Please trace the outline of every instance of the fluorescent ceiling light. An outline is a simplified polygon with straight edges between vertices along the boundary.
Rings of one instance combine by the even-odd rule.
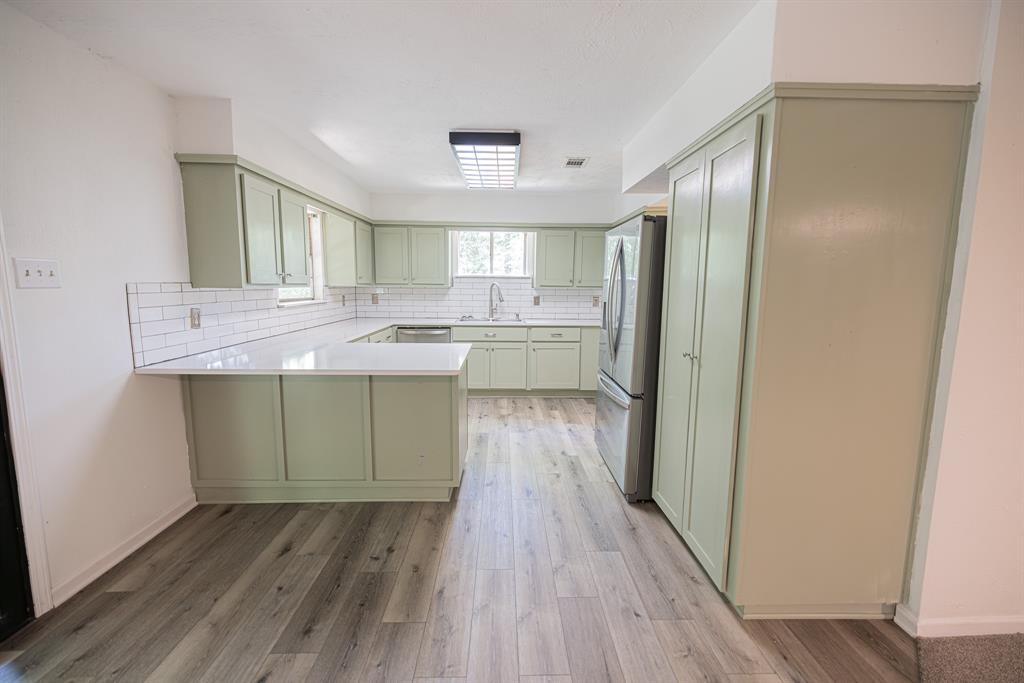
[[[460,170],[469,189],[514,189],[519,164],[520,133],[513,131],[449,131],[449,141]]]

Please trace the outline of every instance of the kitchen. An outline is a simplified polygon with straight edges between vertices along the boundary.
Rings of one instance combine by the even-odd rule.
[[[799,0],[654,3],[245,3],[178,4],[14,1],[0,3],[0,282],[0,339],[10,475],[0,483],[0,532],[5,540],[0,608],[0,680],[691,681],[1016,680],[1018,668],[1016,525],[1002,511],[1019,500],[1012,478],[1017,374],[989,369],[977,345],[1014,345],[1014,288],[995,288],[1019,240],[1002,227],[1018,207],[1002,150],[1020,131],[1011,114],[1021,94],[1012,72],[1022,18],[1018,3],[806,3]],[[516,55],[484,49],[499,38],[519,41]],[[963,377],[985,377],[987,390],[971,395]],[[1003,397],[983,418],[965,407]],[[967,509],[974,534],[955,534]],[[981,562],[957,565],[968,546]]]

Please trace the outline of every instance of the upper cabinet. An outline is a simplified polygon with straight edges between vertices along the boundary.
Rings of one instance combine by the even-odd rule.
[[[308,256],[310,252],[309,233],[307,222],[307,198],[287,190],[279,189],[281,219],[279,241],[281,256],[281,279],[285,285],[305,285],[310,283],[309,261]]]
[[[603,278],[604,230],[592,229],[583,230],[565,229],[542,229],[537,231],[534,282],[534,287],[601,287]]]
[[[368,224],[337,211],[328,200],[307,196],[294,185],[270,179],[269,172],[256,172],[233,157],[228,161],[194,155],[184,155],[180,158],[191,283],[193,287],[239,288],[246,286],[275,287],[308,285],[313,281],[308,206],[319,207],[325,217],[322,223],[325,281],[328,286],[373,285],[373,261],[372,230]]]
[[[373,233],[374,243],[374,258],[376,284],[393,285],[410,284],[409,267],[409,229],[405,227],[376,226]]]
[[[447,230],[442,227],[417,227],[375,226],[374,231],[374,260],[376,284],[386,285],[448,286],[450,282],[448,237]]]
[[[534,287],[572,287],[574,282],[574,261],[576,232],[572,230],[564,230],[542,229],[537,232],[536,243],[536,253],[534,279]]]
[[[362,221],[327,210],[323,227],[323,247],[325,270],[325,284],[330,287],[351,286],[363,286],[373,284],[373,266],[372,231],[369,225]]]
[[[574,276],[576,287],[601,287],[603,282],[605,230],[580,230],[576,232],[575,247]]]

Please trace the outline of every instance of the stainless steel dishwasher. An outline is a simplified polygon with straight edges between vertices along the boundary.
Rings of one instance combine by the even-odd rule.
[[[397,343],[451,343],[451,329],[448,327],[405,327],[399,326],[397,329]]]

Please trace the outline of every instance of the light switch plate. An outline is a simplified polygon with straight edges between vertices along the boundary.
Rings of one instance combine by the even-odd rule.
[[[61,288],[59,261],[52,259],[14,258],[14,265],[16,273],[16,284],[18,288]]]
[[[598,296],[593,296],[592,299],[592,306],[597,308],[600,304],[600,297]]]

